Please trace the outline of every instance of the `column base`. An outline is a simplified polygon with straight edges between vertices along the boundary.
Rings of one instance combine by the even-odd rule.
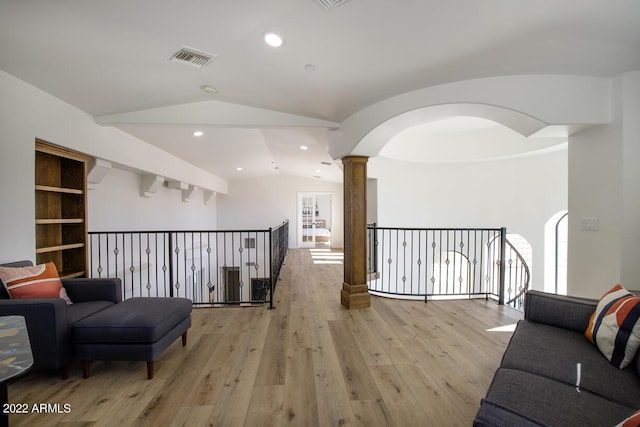
[[[370,307],[370,295],[368,291],[368,287],[366,284],[360,285],[351,285],[347,283],[343,283],[343,287],[341,291],[341,304],[349,309],[365,308]]]

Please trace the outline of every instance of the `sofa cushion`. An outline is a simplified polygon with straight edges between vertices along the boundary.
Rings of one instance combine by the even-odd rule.
[[[525,295],[525,319],[536,322],[546,324],[576,331],[583,332],[587,326],[590,318],[596,308],[598,301],[593,299],[553,294],[534,290],[530,290]]]
[[[0,264],[0,266],[5,267],[20,267],[31,266],[34,264],[28,260],[20,260],[22,261],[17,261],[6,263]],[[11,298],[4,284],[0,277],[0,299],[9,299]]]
[[[12,299],[33,298],[63,298],[68,305],[72,303],[65,290],[59,277],[55,264],[51,262],[34,266],[12,267],[0,266],[0,279]]]
[[[492,383],[485,399],[487,405],[492,404],[505,409],[510,413],[523,414],[522,418],[528,421],[526,425],[533,425],[537,424],[556,427],[569,426],[614,426],[619,423],[634,412],[634,408],[630,408],[582,389],[578,390],[574,385],[568,384],[542,376],[518,370],[499,368],[495,375]],[[505,426],[520,425],[519,423],[511,424],[507,421],[503,423],[494,420],[493,426]],[[481,408],[478,417],[492,408]]]
[[[473,423],[473,427],[549,427],[545,425],[527,418],[525,414],[520,414],[503,407],[500,405],[483,399],[479,410],[477,413]]]
[[[629,365],[634,359],[640,346],[640,297],[636,297],[618,284],[604,294],[598,303],[596,310],[591,317],[585,335],[592,343],[596,344],[602,353],[612,365],[621,369]]]
[[[67,306],[67,323],[71,325],[85,318],[109,307],[115,304],[109,301],[97,300],[99,301],[89,301],[85,302],[77,303]]]
[[[632,367],[622,370],[613,367],[581,333],[525,320],[519,322],[503,357],[501,367],[521,370],[548,378],[557,380],[575,387],[578,382],[581,389],[633,408],[640,408],[640,378]],[[580,363],[580,380],[578,381],[578,363]]]
[[[77,343],[153,343],[160,339],[169,331],[190,315],[192,308],[192,302],[184,298],[131,298],[108,308],[75,323],[72,328],[72,340]]]

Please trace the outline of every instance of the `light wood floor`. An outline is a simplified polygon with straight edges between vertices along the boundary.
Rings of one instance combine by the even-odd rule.
[[[178,339],[156,362],[155,379],[147,380],[145,362],[93,362],[91,378],[82,380],[78,361],[74,361],[70,379],[64,382],[57,374],[32,372],[9,385],[9,402],[33,404],[69,404],[70,412],[66,414],[23,414],[10,416],[11,426],[290,426],[469,426],[489,385],[511,333],[490,329],[515,323],[522,316],[518,311],[481,300],[419,302],[372,297],[372,308],[348,311],[340,306],[342,264],[314,264],[309,250],[289,250],[276,294],[276,310],[268,310],[264,307],[207,309],[195,309],[187,347],[182,347]]]

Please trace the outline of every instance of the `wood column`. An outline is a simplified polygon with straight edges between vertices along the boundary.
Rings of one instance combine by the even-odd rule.
[[[368,157],[362,156],[348,156],[342,159],[344,168],[343,192],[344,196],[344,281],[341,293],[341,304],[348,308],[364,308],[370,306],[370,295],[368,291],[366,268],[367,268],[367,226],[366,222],[367,214],[367,200],[366,196],[367,174],[367,165]]]

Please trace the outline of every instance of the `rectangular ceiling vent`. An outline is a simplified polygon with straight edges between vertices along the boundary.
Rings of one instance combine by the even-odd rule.
[[[320,5],[322,7],[327,10],[334,8],[343,4],[347,2],[349,0],[316,0]]]
[[[183,46],[176,50],[169,56],[168,61],[175,61],[190,64],[199,68],[200,68],[206,65],[213,59],[217,56],[212,54],[207,53]]]

